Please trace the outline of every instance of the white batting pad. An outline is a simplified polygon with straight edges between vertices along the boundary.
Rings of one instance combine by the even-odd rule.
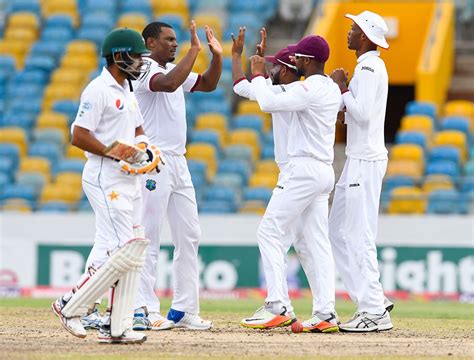
[[[67,303],[61,313],[66,317],[82,316],[86,314],[88,309],[93,305],[97,298],[103,295],[104,292],[113,285],[127,272],[143,266],[145,250],[149,243],[148,239],[133,239],[128,242],[111,256],[106,263],[81,286]]]

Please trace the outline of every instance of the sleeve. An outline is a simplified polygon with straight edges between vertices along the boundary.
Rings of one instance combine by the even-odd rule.
[[[155,76],[159,74],[164,74],[165,70],[160,67],[156,64],[155,63],[151,63],[148,73],[139,80],[134,82],[134,87],[135,91],[140,92],[154,92],[151,88],[151,84]]]
[[[233,89],[236,94],[247,99],[255,101],[256,99],[254,91],[254,86],[245,78],[241,78],[234,83]],[[266,83],[271,90],[274,94],[278,94],[287,90],[283,85],[273,85],[267,78]]]
[[[99,124],[102,114],[104,106],[103,95],[102,93],[88,86],[84,91],[81,96],[78,112],[72,126],[77,125],[86,129],[90,131],[95,131]]]
[[[187,92],[193,92],[196,87],[200,81],[201,79],[201,75],[193,72],[191,72],[186,79],[182,85],[183,86],[183,90]]]
[[[254,86],[255,96],[259,104],[262,111],[270,113],[275,112],[282,112],[301,111],[307,109],[311,101],[311,92],[308,86],[305,82],[299,82],[287,90],[283,87],[277,85],[277,86],[268,87],[263,76],[256,76],[251,83]],[[276,94],[271,89],[275,87],[286,91]]]
[[[375,71],[371,68],[363,67],[357,74],[357,95],[355,98],[351,91],[345,92],[342,96],[343,101],[346,108],[346,112],[350,114],[353,121],[359,124],[367,123],[372,112],[376,99],[376,95],[378,87],[378,77]]]

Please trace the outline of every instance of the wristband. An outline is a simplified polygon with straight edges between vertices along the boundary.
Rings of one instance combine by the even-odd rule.
[[[146,135],[142,134],[135,137],[135,144],[141,143],[145,143],[148,146],[150,144],[149,139]]]

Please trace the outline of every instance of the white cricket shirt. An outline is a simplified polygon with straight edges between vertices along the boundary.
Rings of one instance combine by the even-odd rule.
[[[311,75],[303,81],[298,81],[285,92],[278,94],[273,94],[266,84],[264,76],[257,76],[252,81],[255,87],[255,96],[262,110],[271,113],[278,113],[293,112],[291,117],[288,135],[288,157],[312,157],[328,164],[332,164],[334,157],[335,125],[341,101],[341,96],[339,88],[329,77],[320,75]]]
[[[360,56],[357,60],[358,63],[355,68],[354,75],[349,84],[349,91],[343,94],[343,101],[346,108],[345,119],[347,126],[347,137],[346,156],[349,158],[359,159],[368,161],[383,160],[387,159],[387,150],[385,146],[384,135],[384,126],[388,92],[388,76],[385,64],[379,56],[380,51],[369,51]]]
[[[152,144],[158,146],[162,152],[174,155],[181,155],[185,154],[186,136],[187,127],[184,91],[192,92],[199,81],[200,75],[191,72],[184,83],[173,92],[153,92],[150,87],[153,78],[159,74],[166,74],[172,70],[176,65],[169,63],[164,68],[151,58],[146,59],[151,63],[149,72],[141,79],[133,82],[137,100],[144,119],[144,129]]]
[[[119,84],[106,68],[104,67],[100,75],[91,81],[84,90],[81,95],[79,110],[74,121],[71,126],[71,130],[77,125],[86,129],[98,140],[105,145],[109,145],[118,139],[124,140],[129,143],[133,144],[135,137],[135,129],[143,124],[143,118],[140,112],[134,93],[130,91],[129,84],[127,80],[122,84]],[[87,158],[100,158],[100,156],[86,152]]]
[[[272,113],[272,123],[274,142],[274,151],[275,161],[280,168],[288,162],[288,152],[287,148],[288,142],[288,135],[291,113],[283,112],[279,112],[275,113]],[[254,88],[250,82],[245,78],[243,78],[236,82],[233,88],[234,92],[238,95],[252,100],[256,100],[254,92]],[[287,91],[294,83],[282,85],[273,85],[270,79],[267,79],[267,84],[272,91],[272,92],[276,94]]]

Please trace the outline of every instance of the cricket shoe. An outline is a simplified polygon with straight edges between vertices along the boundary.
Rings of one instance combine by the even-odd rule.
[[[271,328],[288,326],[295,322],[296,318],[293,312],[287,312],[285,306],[282,306],[283,310],[280,314],[275,314],[271,312],[264,306],[261,306],[255,313],[252,317],[243,319],[239,325],[250,328],[259,329],[271,329]]]
[[[394,307],[394,303],[391,301],[386,297],[384,297],[384,308],[389,312],[391,312],[392,311]]]
[[[192,330],[208,330],[213,327],[213,323],[210,321],[202,319],[198,314],[193,314],[180,311],[171,308],[168,313],[167,319],[173,322],[175,328],[184,328]]]
[[[82,324],[81,325],[81,320],[79,316],[75,317],[71,317],[69,318],[64,316],[61,311],[67,303],[60,297],[53,302],[51,308],[54,314],[60,319],[61,323],[65,329],[73,335],[80,338],[86,338],[87,333]]]
[[[330,313],[326,314],[315,312],[311,318],[302,322],[302,328],[303,326],[302,332],[311,333],[309,332],[316,333],[329,333],[338,332],[339,330],[338,322],[338,318],[336,313]]]
[[[151,323],[148,317],[145,313],[141,312],[136,312],[134,313],[132,329],[135,331],[142,331],[149,330],[151,326]]]
[[[175,327],[175,323],[172,321],[167,319],[158,312],[150,312],[148,315],[148,319],[150,323],[150,325],[149,330],[156,331],[166,330],[171,329]]]
[[[89,330],[93,329],[94,330],[99,330],[100,327],[102,323],[102,318],[99,313],[98,309],[94,309],[90,314],[86,315],[81,318],[81,324],[83,325],[84,329]]]
[[[105,344],[137,344],[145,342],[147,339],[146,335],[129,329],[124,332],[121,336],[117,337],[112,337],[110,330],[110,326],[105,325],[100,327],[98,338],[98,343]]]
[[[388,311],[384,311],[384,314],[370,314],[366,312],[357,313],[348,321],[339,325],[339,329],[344,332],[363,332],[384,331],[392,329],[393,325]]]

